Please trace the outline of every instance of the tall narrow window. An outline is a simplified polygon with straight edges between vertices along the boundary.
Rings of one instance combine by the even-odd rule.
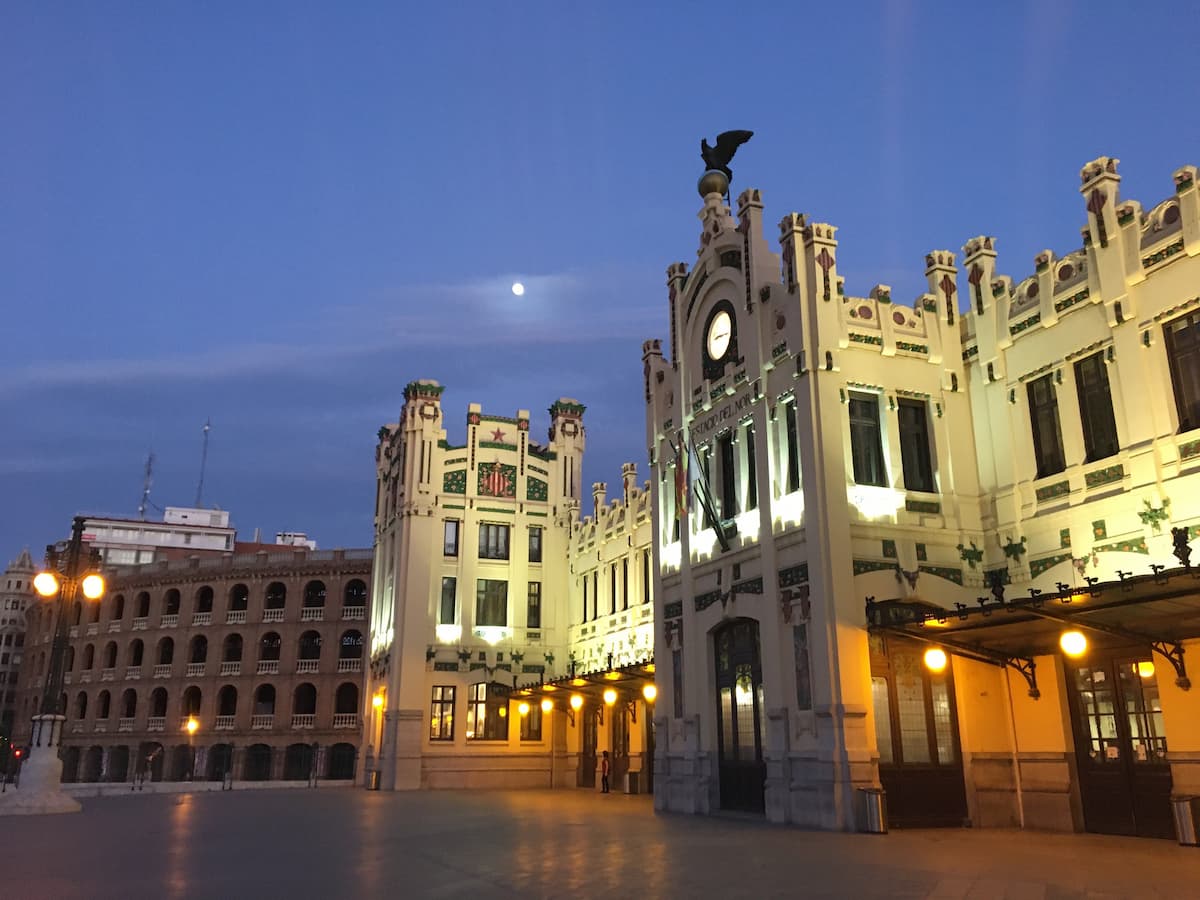
[[[475,621],[476,626],[507,626],[507,582],[502,580],[477,579],[477,601]]]
[[[1074,364],[1081,422],[1083,430],[1087,462],[1098,460],[1117,454],[1119,448],[1107,369],[1101,351]]]
[[[651,599],[651,590],[652,586],[651,575],[651,551],[647,549],[642,551],[642,603],[649,603]]]
[[[629,564],[628,557],[622,558],[622,609],[627,610],[629,607]]]
[[[453,741],[453,730],[455,686],[434,685],[432,689],[431,711],[430,718],[430,741]]]
[[[459,534],[460,524],[459,520],[445,520],[444,525],[444,556],[458,557],[459,552]]]
[[[438,623],[445,625],[455,624],[456,618],[456,577],[443,577],[442,582],[440,606]]]
[[[529,544],[529,551],[528,558],[530,563],[542,563],[542,537],[543,529],[539,526],[532,526],[528,528]]]
[[[747,483],[745,505],[745,510],[753,510],[757,508],[757,482],[755,450],[755,435],[753,423],[749,423],[745,426],[744,439],[745,453],[747,472]]]
[[[731,519],[738,513],[737,490],[737,473],[735,460],[733,436],[732,432],[727,432],[718,438],[717,446],[718,452],[718,463],[720,471],[720,516],[724,519]]]
[[[1037,468],[1037,477],[1041,478],[1063,471],[1065,465],[1056,395],[1052,375],[1048,374],[1029,383],[1028,393],[1035,457]]]
[[[899,399],[898,417],[904,484],[906,489],[914,491],[933,492],[935,488],[933,479],[926,403],[909,399]]]
[[[1181,432],[1200,427],[1200,312],[1194,312],[1164,324],[1164,335]]]
[[[582,577],[583,597],[583,602],[582,617],[581,621],[585,623],[588,621],[589,605],[589,580],[586,574]]]
[[[486,559],[509,560],[509,525],[481,523],[479,537],[479,558]]]
[[[529,712],[521,719],[520,728],[520,741],[542,741],[542,713],[539,703],[529,703]]]
[[[865,485],[886,486],[887,481],[882,449],[879,416],[879,401],[877,395],[851,393],[849,399],[850,436],[854,479],[856,483]]]
[[[685,486],[680,484],[681,476],[678,467],[672,467],[672,523],[671,541],[677,541],[681,539],[680,524],[680,511],[685,500]]]
[[[534,629],[541,629],[541,582],[529,582],[528,586],[527,603],[527,628]]]
[[[610,614],[615,614],[617,607],[617,576],[616,563],[610,564]]]
[[[794,402],[787,402],[785,406],[785,418],[787,461],[786,484],[788,494],[800,489],[800,473],[796,408]]]
[[[591,615],[593,620],[598,618],[598,599],[599,595],[598,582],[598,570],[593,570],[592,575],[592,604]]]

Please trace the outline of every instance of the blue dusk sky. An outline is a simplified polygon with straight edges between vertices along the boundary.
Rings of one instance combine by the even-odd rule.
[[[665,266],[696,258],[700,138],[731,128],[756,131],[734,161],[735,189],[761,188],[769,224],[796,210],[839,227],[839,267],[853,295],[884,281],[905,304],[924,289],[923,254],[986,233],[997,237],[999,271],[1024,278],[1038,250],[1072,251],[1085,218],[1077,171],[1100,154],[1120,157],[1123,193],[1149,207],[1172,193],[1171,171],[1200,159],[1200,118],[1190,112],[1200,64],[1185,38],[1196,23],[1192,5],[1101,2],[927,3],[311,3],[8,3],[0,11],[0,562],[64,536],[77,511],[135,515],[147,452],[157,455],[152,501],[185,506],[195,501],[204,420],[213,420],[203,503],[229,509],[242,537],[303,529],[325,547],[371,544],[376,429],[399,414],[404,384],[421,376],[442,381],[450,441],[462,440],[469,401],[501,416],[532,409],[535,434],[544,436],[549,403],[565,394],[588,405],[585,481],[619,482],[620,463],[634,459],[646,477],[641,341],[667,335]]]

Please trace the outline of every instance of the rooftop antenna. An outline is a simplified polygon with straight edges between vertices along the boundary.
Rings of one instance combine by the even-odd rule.
[[[208,419],[202,429],[203,440],[202,445],[202,454],[199,479],[194,507],[201,508],[202,493],[203,487],[206,464],[208,443],[211,426],[211,419]]]
[[[149,502],[149,498],[153,479],[152,472],[155,457],[152,451],[147,456],[145,465],[141,501],[138,508],[138,513],[141,520],[145,521],[146,517],[146,509]]]

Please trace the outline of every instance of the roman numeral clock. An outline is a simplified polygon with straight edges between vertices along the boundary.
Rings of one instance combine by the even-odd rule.
[[[704,377],[709,380],[716,380],[724,376],[726,367],[730,363],[738,360],[737,341],[737,326],[734,307],[729,301],[724,300],[717,303],[709,314],[704,328],[702,353]]]

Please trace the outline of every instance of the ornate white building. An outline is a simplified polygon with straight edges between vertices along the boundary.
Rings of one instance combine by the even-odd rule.
[[[1200,203],[1194,166],[1175,173],[1175,194],[1148,212],[1119,196],[1115,160],[1102,158],[1083,168],[1084,247],[1063,257],[1039,253],[1033,275],[1015,282],[995,272],[995,240],[970,240],[961,272],[952,252],[934,251],[925,258],[928,289],[910,305],[896,304],[883,283],[859,298],[845,293],[833,227],[791,213],[780,222],[774,250],[764,229],[760,191],[742,191],[734,214],[724,203],[725,177],[709,171],[701,181],[701,234],[695,264],[668,267],[670,356],[653,340],[644,345],[648,435],[654,484],[656,651],[659,680],[656,807],[671,810],[759,809],[773,820],[836,829],[856,827],[867,790],[882,784],[898,824],[996,824],[1161,835],[1170,831],[1169,793],[1200,790],[1200,707],[1188,683],[1183,651],[1200,637],[1200,603],[1185,561],[1200,524]],[[705,471],[716,508],[711,521],[698,502],[697,471]],[[1074,658],[1058,647],[1064,629],[1084,634],[1086,650]]]

